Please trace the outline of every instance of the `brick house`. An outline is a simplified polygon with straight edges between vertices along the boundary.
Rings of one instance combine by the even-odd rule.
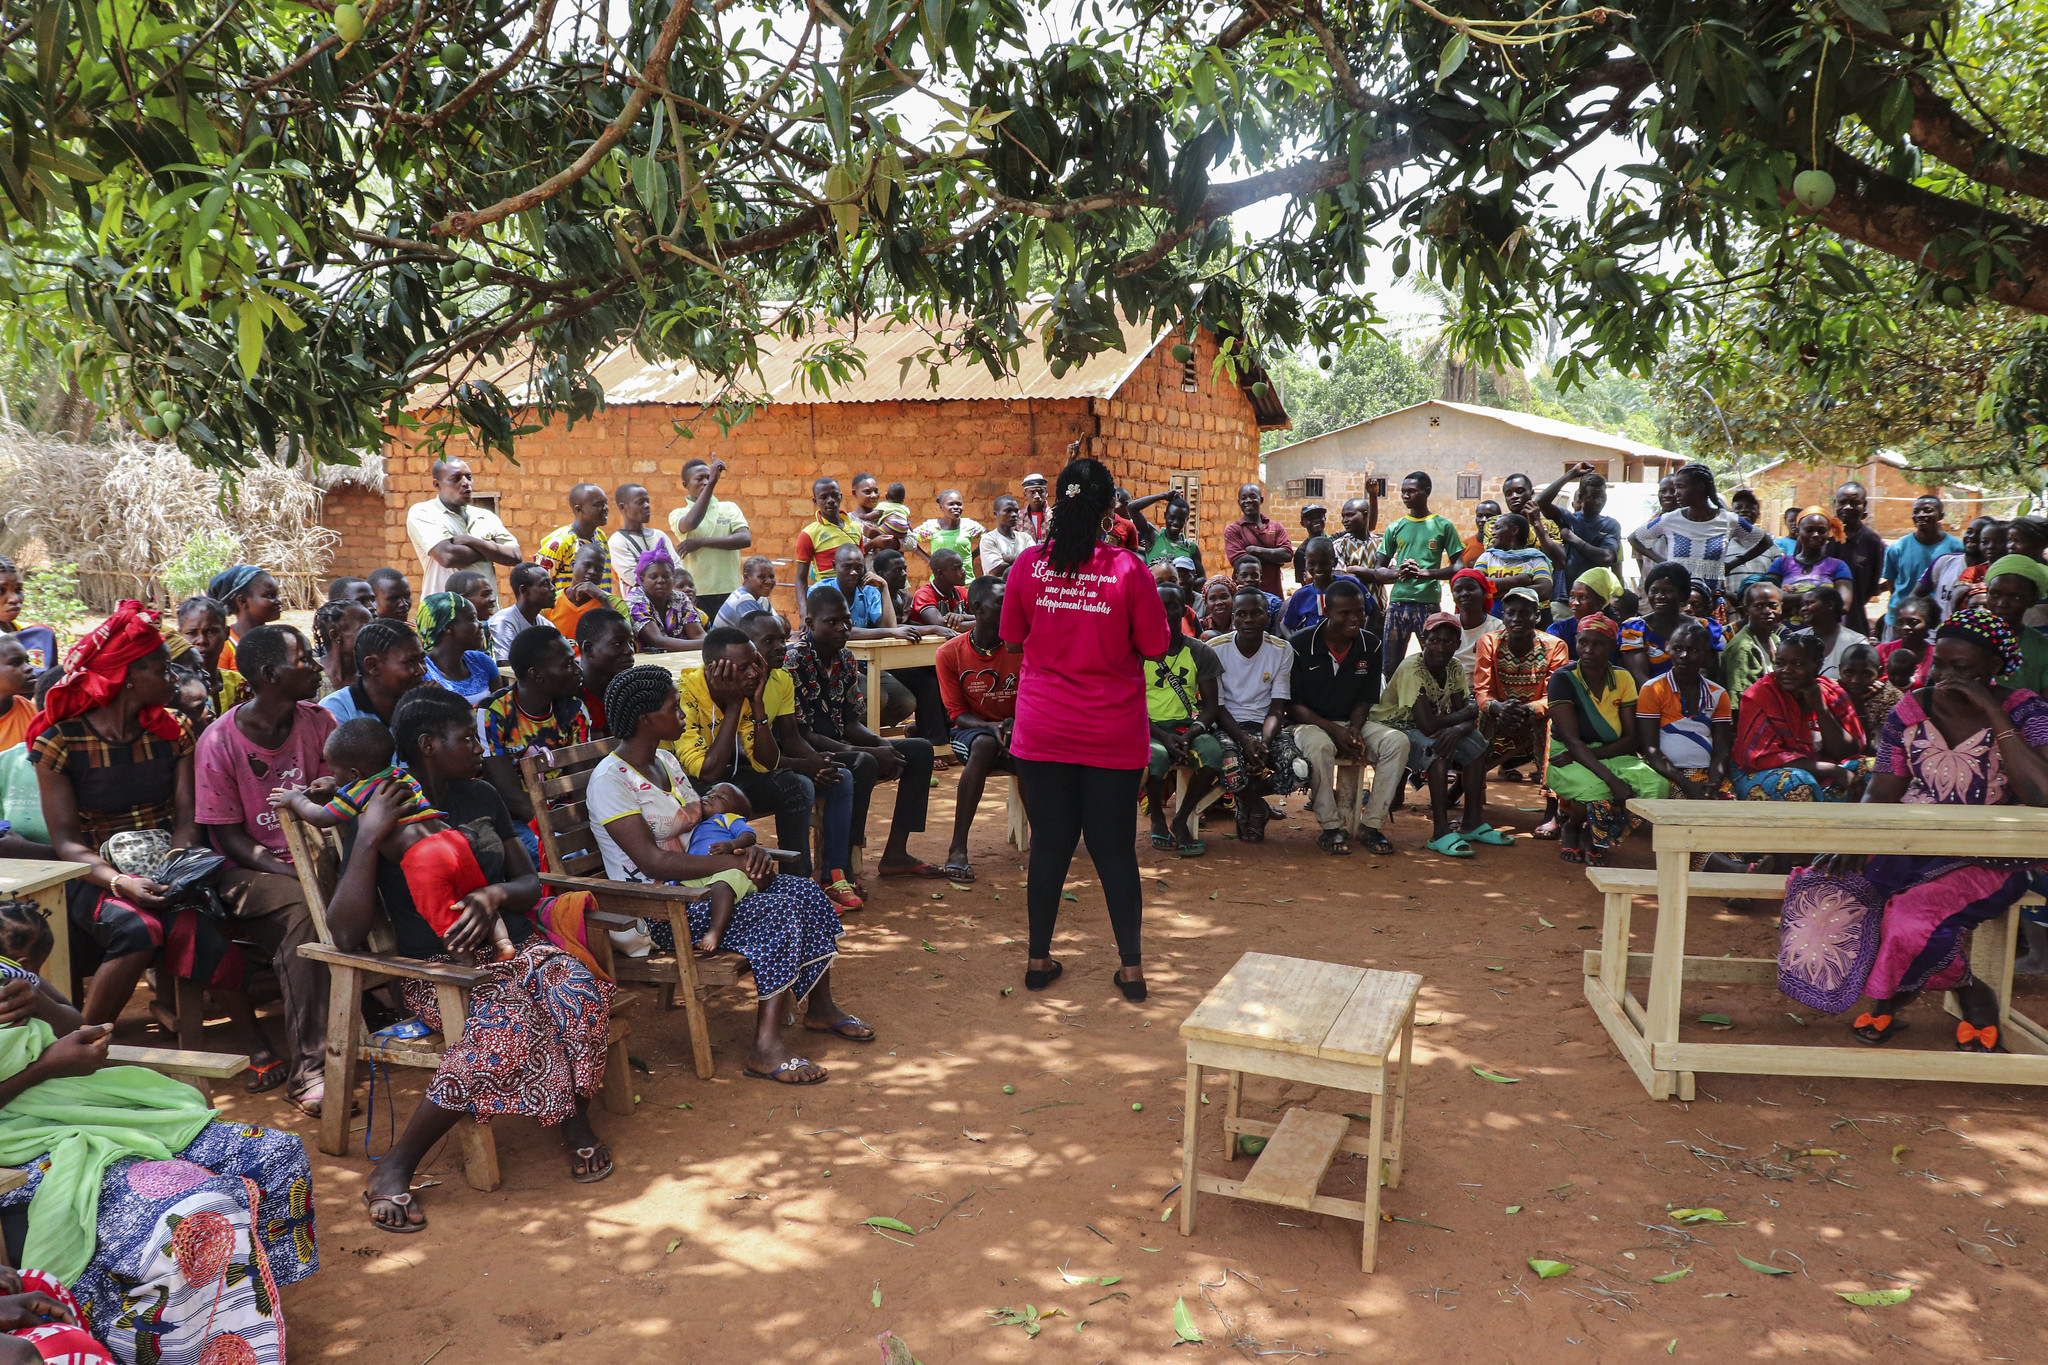
[[[1774,535],[1783,534],[1785,510],[1820,505],[1832,509],[1834,492],[1843,482],[1860,482],[1869,490],[1870,523],[1887,541],[1912,533],[1911,508],[1914,500],[1931,492],[1945,499],[1947,527],[1958,535],[1973,517],[1986,512],[2002,518],[2011,517],[2024,498],[1993,496],[1973,485],[1928,485],[1909,476],[1905,459],[1885,451],[1858,465],[1835,463],[1811,463],[1781,458],[1749,474],[1747,485],[1758,494],[1765,522]]]
[[[650,487],[658,526],[680,502],[679,469],[690,457],[721,458],[729,465],[719,491],[748,515],[757,551],[786,560],[811,513],[811,480],[826,473],[848,483],[858,471],[907,485],[906,501],[918,519],[937,513],[934,498],[944,488],[962,492],[969,516],[988,524],[995,495],[1017,491],[1026,472],[1055,474],[1071,441],[1106,464],[1121,484],[1140,494],[1182,487],[1196,506],[1195,526],[1210,564],[1221,563],[1221,529],[1234,514],[1234,489],[1259,472],[1259,433],[1288,423],[1276,391],[1250,392],[1260,373],[1219,385],[1215,379],[1216,337],[1203,332],[1188,364],[1172,359],[1173,335],[1154,339],[1130,325],[1123,351],[1107,351],[1054,377],[1042,352],[1026,349],[1015,374],[999,380],[969,360],[941,366],[935,386],[922,363],[902,366],[930,343],[917,329],[871,331],[852,338],[866,356],[866,372],[817,397],[804,386],[800,358],[833,336],[818,331],[799,341],[763,336],[760,367],[765,399],[745,420],[723,433],[706,408],[714,386],[688,368],[647,362],[625,347],[592,369],[607,399],[603,410],[569,431],[561,421],[518,441],[516,465],[454,439],[448,445],[476,469],[475,497],[495,509],[527,550],[568,519],[567,490],[584,479],[610,490],[630,480]],[[407,507],[432,495],[428,454],[415,450],[409,433],[393,431],[386,451],[381,520],[374,532],[350,525],[337,563],[388,563],[416,575],[418,560],[403,531]],[[510,369],[495,377],[518,407],[522,375]]]

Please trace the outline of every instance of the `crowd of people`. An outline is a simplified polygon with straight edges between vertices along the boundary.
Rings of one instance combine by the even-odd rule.
[[[1533,783],[1547,798],[1534,831],[1571,863],[1605,863],[1632,829],[1631,798],[2048,804],[2048,522],[1979,518],[1953,536],[1938,497],[1915,502],[1912,534],[1886,544],[1853,482],[1768,534],[1749,489],[1722,498],[1703,464],[1664,479],[1657,515],[1625,536],[1590,465],[1548,482],[1512,474],[1467,534],[1433,507],[1430,477],[1409,473],[1385,522],[1376,487],[1338,509],[1304,508],[1300,544],[1245,484],[1212,567],[1179,491],[1130,492],[1079,453],[1051,480],[1035,472],[973,519],[960,492],[942,488],[919,520],[901,484],[820,476],[789,559],[760,553],[741,506],[721,496],[722,461],[689,460],[664,531],[647,485],[571,487],[566,521],[529,550],[474,495],[470,467],[448,458],[405,521],[420,567],[333,580],[307,634],[283,622],[284,592],[262,565],[232,564],[166,616],[129,601],[67,651],[50,628],[20,621],[21,574],[0,560],[0,854],[84,863],[65,893],[74,959],[90,984],[75,1010],[33,978],[51,933],[23,903],[0,902],[0,1024],[32,1019],[0,1094],[77,1079],[156,1117],[100,1147],[111,1161],[181,1162],[242,1239],[249,1331],[278,1331],[274,1290],[316,1266],[303,1153],[266,1129],[185,1131],[182,1102],[105,1063],[105,1033],[147,973],[199,982],[245,1033],[251,1093],[276,1090],[310,1114],[350,1097],[323,1095],[327,976],[297,951],[314,933],[280,815],[342,828],[348,852],[327,913],[336,942],[359,947],[381,912],[409,957],[473,959],[487,974],[470,1003],[478,1044],[452,1047],[362,1197],[372,1223],[400,1235],[426,1226],[410,1188],[419,1159],[458,1122],[522,1113],[559,1129],[573,1180],[604,1180],[613,1159],[589,1121],[613,985],[588,949],[585,896],[548,896],[522,757],[608,737],[585,799],[606,878],[699,889],[688,927],[696,949],[743,956],[760,1006],[744,1074],[797,1086],[827,1079],[784,1029],[865,1044],[877,1033],[839,1003],[831,980],[843,923],[888,878],[974,883],[968,836],[992,775],[1014,778],[1031,824],[1025,988],[1042,991],[1065,970],[1051,954],[1067,869],[1085,839],[1118,945],[1118,991],[1145,999],[1138,811],[1155,849],[1202,858],[1205,808],[1254,845],[1300,794],[1325,854],[1395,856],[1394,811],[1426,806],[1424,850],[1462,860],[1518,841],[1487,821],[1490,783]],[[1915,991],[1969,986],[1960,930],[2010,905],[2045,865],[1897,859],[1795,869],[1785,917],[1788,989],[1824,1009],[1877,1000],[1855,1031],[1875,1045]],[[30,1238],[103,1338],[137,1316],[150,1207],[119,1207],[119,1234],[61,1247],[34,1181],[0,1203],[31,1202]],[[166,849],[220,854],[208,915],[148,874]],[[851,641],[939,641],[933,663],[866,673]],[[942,768],[958,786],[941,860],[917,849]],[[608,931],[615,953],[674,952],[666,920]],[[258,1023],[250,968],[267,963],[283,1004],[277,1045]],[[152,1331],[220,1304],[172,1276]],[[1995,1046],[1995,1006],[1967,988],[1969,1048]],[[869,816],[880,786],[893,787],[880,857],[866,861]],[[433,991],[408,987],[392,1009],[439,1029]],[[1861,945],[1850,963],[1830,940],[1852,904]],[[99,1180],[60,1160],[42,1187]],[[39,1150],[0,1122],[13,1161]],[[879,687],[885,732],[869,728],[868,689]],[[129,1179],[135,1200],[179,1182]],[[793,612],[775,602],[781,573],[793,579]]]

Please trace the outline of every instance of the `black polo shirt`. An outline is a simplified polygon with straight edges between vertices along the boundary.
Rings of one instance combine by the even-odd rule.
[[[1290,678],[1291,699],[1328,720],[1348,722],[1356,709],[1375,705],[1381,697],[1381,637],[1370,629],[1362,629],[1348,652],[1340,659],[1334,658],[1323,642],[1328,623],[1322,622],[1292,637],[1294,655]]]
[[[1850,567],[1852,578],[1851,600],[1846,607],[1846,624],[1867,633],[1866,605],[1874,595],[1882,576],[1886,542],[1867,521],[1847,536],[1846,542],[1830,542],[1827,553],[1844,561]],[[1913,584],[1893,585],[1896,594],[1910,594]]]

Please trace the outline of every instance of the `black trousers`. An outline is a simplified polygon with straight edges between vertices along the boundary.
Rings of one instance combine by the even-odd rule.
[[[758,816],[776,815],[777,846],[800,853],[799,859],[787,866],[790,872],[807,878],[813,875],[810,829],[815,790],[810,780],[798,773],[785,769],[762,773],[742,763],[738,774],[717,780],[730,781],[746,795]],[[708,777],[700,786],[715,785]]]
[[[1103,890],[1122,966],[1141,962],[1142,889],[1135,841],[1137,833],[1137,799],[1145,768],[1113,769],[1011,757],[1023,784],[1023,797],[1031,825],[1028,891],[1029,958],[1048,958],[1060,910],[1062,890],[1078,842],[1083,836]]]
[[[935,746],[949,744],[951,736],[950,721],[938,683],[935,666],[889,670],[886,676],[896,680],[910,691],[916,702],[916,718],[914,728],[915,735]]]
[[[708,629],[730,593],[720,593],[718,594],[700,594],[695,599],[695,603],[704,616]]]
[[[898,780],[891,832],[920,833],[926,826],[934,752],[933,745],[924,739],[907,737],[887,740],[905,766]],[[873,791],[879,780],[879,764],[870,753],[842,752],[834,755],[835,761],[848,770],[854,783],[851,843],[864,846],[867,817]]]

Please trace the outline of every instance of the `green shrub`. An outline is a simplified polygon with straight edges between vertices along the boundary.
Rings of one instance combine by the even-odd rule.
[[[225,530],[205,530],[193,534],[177,552],[160,567],[159,574],[174,605],[190,597],[203,594],[210,579],[224,568],[237,562],[241,555],[241,543],[237,537]]]
[[[20,615],[20,620],[53,626],[61,631],[91,615],[79,594],[77,565],[60,563],[24,573],[24,600]]]

